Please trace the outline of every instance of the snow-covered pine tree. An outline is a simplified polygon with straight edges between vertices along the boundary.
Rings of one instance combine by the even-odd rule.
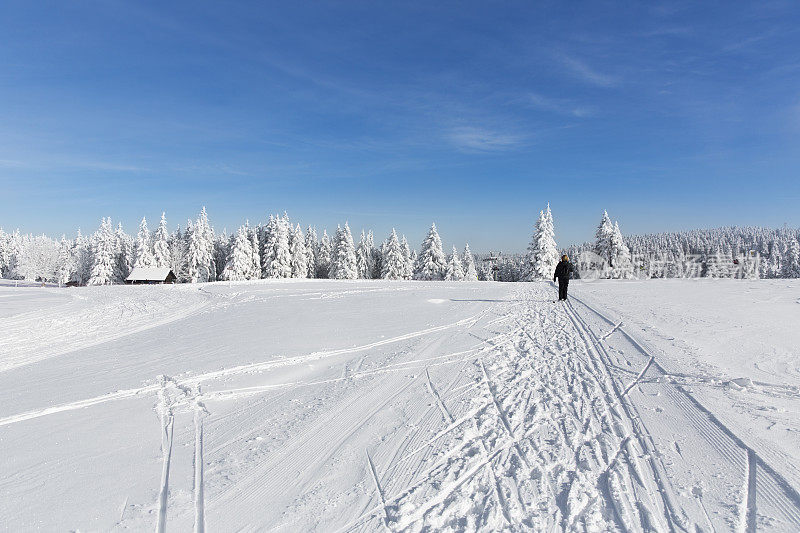
[[[777,242],[773,241],[771,245],[770,250],[768,265],[766,268],[766,275],[763,277],[774,278],[778,278],[783,276],[783,258],[781,248]]]
[[[8,268],[10,261],[10,254],[8,242],[8,236],[0,227],[0,278],[6,278],[8,273]]]
[[[119,223],[115,234],[114,261],[114,270],[113,283],[119,284],[123,284],[133,268],[134,246],[129,237],[124,231],[121,223]]]
[[[328,235],[326,230],[323,230],[323,234],[320,241],[317,251],[316,264],[316,278],[326,279],[330,277],[333,248],[330,237]]]
[[[559,259],[559,251],[556,243],[553,217],[549,202],[544,212],[545,218],[545,227],[542,232],[542,238],[545,242],[541,244],[542,253],[540,271],[547,280],[554,271]]]
[[[419,280],[443,280],[446,269],[446,259],[442,249],[442,244],[435,223],[432,225],[426,238],[423,242],[421,251],[417,261],[414,277]]]
[[[187,227],[186,237],[187,242],[186,259],[187,268],[186,269],[187,282],[192,283],[204,282],[208,280],[207,263],[205,256],[205,247],[203,241],[202,233],[195,223]]]
[[[143,217],[141,221],[135,244],[134,253],[135,258],[133,265],[134,268],[143,267],[152,267],[156,263],[151,248],[151,236],[147,224],[146,217]]]
[[[318,243],[317,238],[316,227],[308,226],[305,237],[305,246],[307,257],[307,278],[316,278],[316,262]]]
[[[457,250],[454,245],[451,255],[446,268],[445,279],[447,281],[463,281],[464,275],[463,266]]]
[[[203,241],[206,247],[206,257],[208,261],[206,268],[208,275],[208,281],[214,281],[216,278],[216,272],[217,272],[214,255],[214,231],[209,222],[205,206],[203,206],[197,223],[202,227],[202,233]]]
[[[214,280],[222,280],[224,271],[227,264],[227,260],[234,236],[229,237],[227,234],[227,229],[223,229],[224,232],[215,234],[214,238],[213,249],[214,264],[216,269],[214,276]]]
[[[258,228],[250,228],[249,221],[246,221],[246,231],[250,243],[251,265],[248,275],[248,279],[260,279],[262,274],[261,268],[260,245],[258,235]]]
[[[213,231],[209,226],[205,207],[203,207],[197,221],[187,229],[187,275],[189,283],[194,283],[212,281],[215,276],[216,272],[213,256]]]
[[[398,280],[405,279],[406,269],[406,262],[401,244],[397,236],[395,229],[393,228],[391,233],[387,240],[382,247],[383,251],[382,266],[383,270],[381,274],[381,279]]]
[[[558,261],[558,251],[554,236],[554,231],[552,214],[548,203],[546,210],[540,212],[525,260],[524,278],[527,282],[539,279],[551,279]]]
[[[705,277],[710,278],[719,278],[723,277],[723,256],[721,248],[717,246],[713,253],[708,256],[705,262],[706,266]]]
[[[261,254],[262,278],[272,277],[272,263],[275,258],[275,254],[279,221],[271,214],[263,231],[263,237],[261,240],[262,249]]]
[[[59,244],[59,253],[57,270],[56,275],[56,282],[61,286],[69,282],[74,271],[75,266],[71,252],[72,244],[63,234]]]
[[[403,252],[404,264],[403,275],[403,279],[409,280],[413,278],[414,264],[414,259],[412,259],[412,253],[409,245],[405,235],[403,235],[400,242],[401,248]]]
[[[266,277],[273,278],[287,278],[291,277],[291,253],[289,243],[289,232],[292,230],[289,224],[288,217],[276,217],[274,246],[269,269]]]
[[[789,237],[789,241],[784,260],[783,276],[789,278],[795,278],[800,277],[800,243],[797,238]]]
[[[613,264],[613,277],[619,279],[626,279],[632,277],[632,267],[630,251],[624,240],[617,222],[615,222],[611,239],[611,251],[610,249],[611,259],[610,264]]]
[[[247,226],[240,226],[234,238],[233,244],[230,249],[223,274],[223,279],[227,281],[242,281],[250,278],[253,271],[253,262],[252,245],[249,239]]]
[[[478,281],[478,276],[475,264],[474,257],[471,251],[468,243],[466,243],[464,251],[464,264],[465,268],[464,279],[466,281]]]
[[[611,263],[611,241],[614,234],[614,228],[607,211],[604,211],[599,225],[596,232],[596,239],[594,252],[601,258],[604,263],[603,265],[597,265],[604,269],[614,266]]]
[[[168,243],[170,252],[168,265],[180,282],[188,282],[188,246],[187,237],[181,230],[179,225],[170,236]]]
[[[356,249],[356,258],[358,278],[363,279],[367,279],[371,278],[370,264],[371,260],[371,251],[367,245],[367,239],[365,231],[362,229],[359,243]]]
[[[93,258],[90,276],[88,283],[90,285],[107,285],[112,283],[114,276],[114,257],[116,238],[112,226],[110,218],[103,218],[100,227],[93,237],[92,254]]]
[[[383,268],[382,267],[382,252],[380,248],[375,245],[373,230],[369,230],[367,234],[367,247],[370,251],[369,269],[371,273],[370,277],[373,279],[377,279],[381,278]]]
[[[159,225],[153,239],[153,256],[154,266],[161,268],[165,268],[170,266],[169,235],[167,228],[167,224],[164,211],[162,213]]]
[[[347,221],[343,227],[337,227],[336,243],[331,264],[330,275],[331,279],[357,279],[357,270],[355,248],[350,229]]]
[[[72,275],[70,281],[74,281],[80,285],[86,285],[90,277],[93,261],[90,241],[85,238],[79,227],[77,235],[72,247],[71,253],[75,267]]]
[[[293,237],[291,243],[291,277],[296,278],[306,278],[308,273],[308,254],[305,245],[304,237],[300,226],[298,223],[293,231]]]

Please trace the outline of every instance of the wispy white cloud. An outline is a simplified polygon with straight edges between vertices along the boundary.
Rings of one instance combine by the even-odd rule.
[[[547,97],[538,93],[532,92],[527,95],[528,103],[538,108],[563,115],[572,116],[578,118],[586,118],[596,114],[595,108],[579,105],[573,101],[566,99],[553,98]]]
[[[447,134],[447,139],[457,148],[464,151],[479,152],[489,152],[510,150],[521,145],[524,141],[524,137],[516,134],[504,133],[477,127],[461,127],[450,130]]]
[[[583,81],[596,86],[603,87],[610,87],[618,84],[619,80],[614,76],[600,72],[583,61],[564,53],[557,53],[556,58],[565,69],[574,76]]]
[[[141,172],[150,170],[150,168],[133,165],[99,160],[85,159],[79,159],[72,157],[65,157],[49,154],[37,153],[32,155],[30,160],[20,160],[0,159],[0,167],[8,167],[45,170],[60,169],[68,168],[73,169],[102,170],[109,171],[132,172]]]

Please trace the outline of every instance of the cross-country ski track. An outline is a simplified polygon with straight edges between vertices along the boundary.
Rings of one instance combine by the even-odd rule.
[[[423,531],[427,530],[646,531],[800,531],[800,476],[795,458],[751,432],[703,392],[720,392],[720,381],[678,364],[679,359],[603,306],[576,286],[567,303],[553,302],[553,284],[321,282],[206,284],[197,289],[135,288],[130,328],[119,330],[119,315],[105,317],[128,287],[103,292],[100,304],[76,309],[84,317],[97,312],[100,324],[60,346],[70,320],[51,344],[18,333],[37,320],[36,309],[10,317],[13,328],[1,334],[12,365],[1,367],[0,442],[6,452],[0,463],[0,531],[33,529],[199,531]],[[734,391],[798,402],[800,395],[792,385],[755,380],[759,387]],[[187,308],[172,315],[156,310],[168,290],[187,297]],[[47,348],[41,359],[31,346]],[[52,322],[58,307],[44,311]],[[113,365],[102,358],[114,352]],[[285,312],[286,318],[264,319]]]

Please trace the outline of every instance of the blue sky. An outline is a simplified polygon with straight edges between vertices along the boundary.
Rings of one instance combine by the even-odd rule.
[[[6,0],[0,4],[0,227],[53,234],[94,231],[101,216],[112,216],[133,233],[142,214],[154,225],[164,209],[172,228],[205,207],[218,231],[285,210],[300,223],[330,228],[348,219],[355,232],[366,226],[382,238],[395,226],[417,245],[434,219],[446,244],[470,242],[474,250],[524,250],[539,210],[551,202],[560,245],[589,239],[604,208],[628,234],[727,225],[800,225],[800,8],[796,2],[683,2],[662,4],[630,2],[128,2],[124,1],[46,2]]]

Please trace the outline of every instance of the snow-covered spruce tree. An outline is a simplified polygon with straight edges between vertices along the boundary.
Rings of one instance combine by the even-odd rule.
[[[475,264],[474,257],[471,251],[468,243],[466,243],[464,251],[464,281],[478,281],[478,275]]]
[[[88,239],[83,236],[81,230],[78,228],[76,239],[72,245],[71,252],[72,259],[74,263],[74,269],[70,279],[79,285],[86,285],[90,277],[93,258],[91,248],[91,244]]]
[[[784,259],[783,277],[792,278],[800,277],[800,243],[797,238],[789,238],[789,241]]]
[[[248,235],[250,244],[251,262],[250,270],[248,275],[248,279],[260,279],[262,274],[260,252],[260,245],[258,235],[259,233],[258,228],[249,228],[249,222],[246,222],[247,235]]]
[[[343,227],[337,227],[336,242],[331,263],[330,274],[331,279],[357,279],[357,270],[355,248],[350,229],[347,221]]]
[[[463,266],[458,251],[454,245],[450,258],[448,262],[444,279],[447,281],[463,281],[464,275]]]
[[[715,251],[707,256],[705,262],[705,277],[710,278],[719,278],[724,277],[723,274],[723,256],[721,248],[717,247]]]
[[[181,230],[179,225],[170,236],[168,243],[169,245],[169,267],[177,277],[178,281],[182,283],[188,281],[188,247],[187,236]]]
[[[383,270],[381,274],[381,279],[398,280],[405,279],[406,269],[406,261],[400,241],[398,239],[395,229],[393,228],[391,233],[384,245],[382,246],[383,256],[381,263]]]
[[[604,269],[614,266],[611,263],[611,241],[614,234],[614,228],[607,211],[604,211],[599,225],[596,232],[596,238],[594,251],[604,262],[604,264],[599,266]]]
[[[18,271],[19,264],[22,254],[23,237],[20,234],[19,228],[13,233],[7,236],[8,254],[8,261],[7,265],[8,277],[11,279],[19,279],[21,276]]]
[[[114,270],[113,283],[119,284],[123,284],[132,270],[135,253],[135,246],[130,237],[125,233],[121,223],[118,223],[117,229],[115,235],[114,262]]]
[[[617,279],[626,279],[633,276],[631,257],[628,247],[625,242],[619,228],[618,223],[615,222],[611,239],[611,259],[610,263],[613,265],[612,276]]]
[[[558,249],[555,241],[552,214],[548,203],[546,210],[540,212],[525,260],[524,279],[528,281],[551,278],[558,262]]]
[[[72,243],[66,239],[65,235],[62,235],[59,245],[58,260],[55,282],[61,286],[69,282],[74,272],[75,266],[71,251],[72,247]]]
[[[778,241],[773,241],[769,257],[769,269],[767,278],[779,278],[784,276],[784,263],[782,247]]]
[[[358,278],[363,279],[370,279],[372,273],[370,268],[371,260],[371,251],[367,244],[367,239],[365,231],[362,228],[360,239],[356,249],[356,258]]]
[[[93,261],[88,285],[107,285],[112,283],[114,275],[114,255],[116,243],[116,237],[112,227],[111,218],[103,218],[100,227],[93,237],[92,253]]]
[[[382,250],[375,245],[373,230],[369,230],[367,234],[367,247],[370,251],[369,269],[371,272],[371,279],[380,279],[382,272]]]
[[[0,230],[0,278],[6,278],[8,265],[10,261],[10,255],[8,247],[8,237],[1,227]]]
[[[316,229],[311,226],[308,226],[305,237],[305,246],[307,257],[307,271],[306,278],[316,278],[316,261],[318,245]]]
[[[161,268],[169,267],[170,264],[169,237],[166,220],[164,211],[162,213],[159,226],[154,235],[153,242],[153,254],[154,266]]]
[[[27,279],[28,273],[27,274],[28,268],[26,264],[26,249],[28,237],[29,236],[20,234],[19,228],[11,236],[10,242],[11,248],[10,258],[11,268],[11,279]]]
[[[223,274],[223,279],[227,281],[240,281],[250,279],[253,269],[251,244],[246,226],[240,226],[235,236],[226,261],[226,265]]]
[[[415,269],[414,278],[418,280],[442,280],[445,274],[447,261],[442,249],[442,244],[434,222],[431,227],[427,236],[422,245]]]
[[[277,218],[272,215],[270,215],[267,223],[263,230],[263,237],[261,240],[262,249],[261,254],[262,278],[272,277],[272,263],[275,258],[275,254],[279,222]]]
[[[151,236],[147,224],[146,217],[143,217],[141,221],[135,244],[134,253],[135,257],[133,265],[134,268],[145,267],[151,267],[155,265],[155,260],[151,248]]]
[[[214,244],[215,240],[214,235],[214,231],[209,222],[205,206],[203,206],[198,221],[198,223],[202,229],[203,241],[206,247],[206,255],[209,261],[207,267],[208,277],[208,281],[215,281],[217,270],[214,255]]]
[[[216,275],[216,267],[213,255],[213,250],[214,242],[213,231],[209,224],[205,208],[203,207],[197,220],[187,231],[187,276],[190,283],[213,281]]]
[[[289,242],[289,233],[291,230],[287,217],[276,217],[274,246],[269,268],[266,277],[273,278],[287,278],[291,277],[291,254]]]
[[[330,277],[331,264],[332,260],[333,248],[330,237],[328,235],[326,230],[323,230],[323,234],[319,243],[319,247],[317,248],[316,267],[316,277],[322,279],[326,279]]]
[[[226,267],[230,248],[234,239],[233,235],[229,237],[225,228],[222,233],[218,233],[214,235],[213,252],[214,264],[216,269],[214,274],[213,279],[218,280],[222,280],[225,267]]]
[[[205,247],[203,241],[202,233],[198,228],[196,224],[192,224],[187,229],[185,238],[187,242],[186,259],[187,266],[186,270],[187,282],[192,283],[204,282],[208,280],[208,275],[207,266],[208,262],[205,256]]]
[[[293,237],[291,241],[291,277],[296,278],[306,278],[308,273],[308,256],[301,227],[298,223],[293,231]]]
[[[401,248],[403,252],[404,264],[403,275],[403,279],[409,280],[413,278],[414,264],[415,259],[412,258],[412,254],[411,250],[405,235],[403,235],[400,242]]]

